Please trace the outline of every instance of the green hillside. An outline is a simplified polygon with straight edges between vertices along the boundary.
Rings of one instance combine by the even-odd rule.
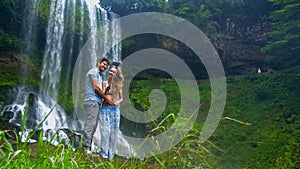
[[[300,66],[289,70],[285,70],[271,74],[251,74],[236,78],[231,77],[227,78],[228,86],[228,94],[225,111],[223,116],[232,118],[252,124],[246,125],[227,120],[223,120],[214,134],[209,140],[213,142],[225,152],[215,151],[218,157],[217,167],[222,168],[300,168],[300,99],[299,95],[300,91]]]

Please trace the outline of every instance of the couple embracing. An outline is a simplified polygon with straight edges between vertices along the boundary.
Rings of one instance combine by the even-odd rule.
[[[108,159],[112,159],[115,153],[116,142],[119,129],[120,121],[120,115],[119,104],[123,101],[122,89],[122,85],[124,78],[118,65],[112,65],[109,70],[108,74],[108,78],[107,82],[104,78],[104,74],[105,70],[110,66],[110,62],[107,58],[103,58],[98,60],[95,68],[89,70],[86,75],[85,98],[84,102],[84,106],[86,113],[85,121],[83,131],[84,135],[82,144],[86,149],[88,155],[92,155],[91,148],[92,140],[97,127],[99,118],[100,118],[100,132],[101,136],[100,149],[100,154],[103,158]]]

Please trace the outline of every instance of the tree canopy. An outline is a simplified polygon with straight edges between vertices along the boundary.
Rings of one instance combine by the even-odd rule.
[[[274,5],[278,7],[278,9],[270,13],[270,17],[273,23],[273,31],[269,33],[271,40],[262,50],[265,54],[266,53],[269,57],[268,61],[277,67],[286,67],[294,65],[299,65],[300,61],[300,55],[299,57],[300,49],[300,2],[296,0],[270,0]]]
[[[22,40],[18,37],[19,35],[19,29],[21,26],[23,13],[21,12],[24,4],[22,1],[16,0],[1,0],[0,3],[0,10],[2,14],[0,16],[1,25],[0,28],[0,49],[7,49],[5,50],[12,49],[16,49],[22,44]]]
[[[211,38],[221,33],[226,29],[226,21],[229,20],[240,26],[249,27],[253,25],[262,18],[272,19],[272,31],[268,34],[270,39],[267,40],[267,45],[261,49],[268,57],[268,61],[275,66],[285,66],[299,64],[300,40],[300,2],[296,0],[253,0],[249,1],[241,0],[101,0],[101,6],[114,12],[122,16],[134,13],[145,12],[162,12],[172,14],[188,20],[198,27]],[[20,0],[2,0],[0,3],[0,9],[1,13],[0,18],[1,23],[0,30],[0,49],[6,50],[17,49],[22,45],[22,37],[20,37],[20,31],[24,14],[24,6],[25,2]],[[40,23],[39,30],[39,34],[44,35],[47,24],[49,12],[49,0],[41,0],[38,10],[38,14]],[[77,13],[75,17],[80,18],[80,13]],[[38,40],[43,41],[42,37]],[[39,44],[43,44],[41,41]]]

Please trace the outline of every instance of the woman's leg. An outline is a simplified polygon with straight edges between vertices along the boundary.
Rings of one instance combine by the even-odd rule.
[[[109,156],[109,145],[110,127],[110,112],[108,108],[106,107],[102,107],[100,114],[100,134],[101,134],[100,155],[104,158],[108,158]]]
[[[113,158],[114,154],[115,154],[115,150],[117,142],[119,129],[120,119],[120,112],[118,107],[115,107],[114,111],[112,112],[111,113],[111,129],[110,138],[109,143],[110,141],[109,150],[109,158]]]

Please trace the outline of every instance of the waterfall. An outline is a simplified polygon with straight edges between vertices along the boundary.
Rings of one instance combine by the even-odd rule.
[[[74,122],[73,119],[65,115],[64,111],[61,106],[55,105],[56,103],[52,98],[43,93],[37,91],[31,90],[25,87],[19,87],[17,90],[17,95],[15,101],[11,104],[5,106],[0,114],[1,118],[9,117],[9,123],[13,124],[17,126],[21,126],[23,122],[23,117],[26,116],[24,123],[24,131],[18,131],[22,141],[26,140],[28,135],[35,129],[44,131],[43,136],[45,140],[54,136],[56,131],[60,129],[64,129],[76,131],[77,127]],[[28,141],[35,141],[33,138]],[[59,142],[54,142],[55,145]]]
[[[116,44],[118,45],[112,47],[107,45],[108,44],[110,44],[107,42],[111,42],[111,44],[114,44],[120,42],[121,38],[121,27],[119,22],[114,22],[107,27],[103,27],[103,34],[102,38],[103,43],[101,44],[103,45],[102,47],[104,51],[109,51],[108,57],[111,61],[120,62],[121,62],[121,46],[120,44]],[[109,24],[111,20],[115,20],[118,19],[119,16],[117,14],[113,13],[107,11],[102,8],[100,8],[101,12],[101,17],[102,25],[107,25]]]
[[[97,20],[97,0],[88,0],[86,1],[87,5],[89,14],[90,26],[90,39],[91,45],[89,53],[91,54],[91,61],[90,66],[93,67],[95,66],[97,59],[97,54],[95,49],[97,48],[97,44],[98,44],[96,33],[97,33],[97,27],[99,20]]]
[[[24,13],[22,29],[21,33],[25,42],[25,45],[23,49],[20,49],[24,52],[29,54],[33,52],[35,43],[36,42],[37,32],[37,7],[39,4],[39,0],[26,0],[25,4],[26,4],[24,11]]]
[[[90,38],[89,40],[90,44],[87,49],[90,55],[89,62],[90,64],[89,68],[95,67],[96,62],[98,58],[106,56],[112,61],[121,62],[121,45],[119,44],[113,47],[109,46],[110,42],[115,43],[120,42],[121,38],[121,32],[119,23],[109,25],[110,21],[118,18],[118,15],[107,11],[99,5],[97,0],[87,0],[87,4],[89,13],[89,19],[91,24],[90,27]],[[100,138],[101,140],[100,133],[100,128],[99,124],[93,138],[92,150],[99,153]],[[122,146],[122,148],[127,150],[131,152],[129,144],[124,140],[124,136],[123,138],[121,131],[118,135],[118,146]],[[97,39],[100,37],[97,35],[98,31],[98,27],[101,27],[102,34],[101,39]],[[82,74],[81,78],[85,76],[86,71],[81,70]],[[80,93],[80,88],[83,92],[82,88],[78,87],[77,93]],[[83,126],[83,119],[79,117],[81,123]],[[84,112],[78,116],[84,117]],[[104,49],[100,53],[98,48]],[[78,101],[77,99],[74,95],[76,102],[75,100],[75,105]],[[82,82],[76,81],[78,86],[81,86],[78,84]],[[79,101],[81,103],[84,101]],[[109,52],[107,53],[104,52]]]
[[[66,128],[74,130],[78,129],[78,125],[76,124],[74,115],[69,117],[75,121],[67,123],[66,114],[61,107],[57,104],[58,100],[59,92],[65,92],[59,90],[61,85],[60,84],[65,82],[61,80],[62,70],[63,64],[63,59],[67,59],[67,63],[63,66],[65,66],[65,72],[63,80],[70,80],[70,60],[73,56],[74,35],[72,34],[68,36],[66,35],[65,28],[66,25],[71,25],[70,30],[74,30],[75,21],[75,17],[69,17],[69,14],[75,16],[75,8],[76,0],[70,0],[68,1],[64,0],[59,1],[55,1],[51,3],[47,31],[46,44],[44,52],[42,73],[41,74],[41,82],[42,82],[40,94],[38,98],[39,102],[39,110],[37,111],[41,119],[45,118],[50,111],[54,116],[48,116],[47,120],[43,124],[43,129],[46,130],[52,129],[56,130],[60,128]],[[42,95],[43,92],[46,95]],[[47,98],[51,96],[51,99]]]
[[[55,100],[57,100],[59,90],[58,89],[58,85],[60,81],[61,69],[62,53],[64,29],[65,9],[66,0],[61,0],[59,1],[55,1],[51,3],[50,12],[49,16],[47,32],[46,45],[44,55],[43,65],[41,77],[42,83],[41,89]]]
[[[89,48],[91,56],[87,56],[88,63],[87,67],[91,68],[95,67],[96,60],[106,54],[97,52],[99,47],[103,48],[105,52],[108,52],[107,57],[112,61],[116,61],[121,62],[121,45],[117,45],[113,47],[108,46],[109,42],[120,42],[120,23],[113,24],[108,27],[103,26],[109,25],[110,21],[118,18],[118,15],[107,11],[100,6],[98,0],[56,0],[50,2],[49,16],[46,33],[46,41],[43,52],[43,62],[41,74],[41,85],[39,90],[22,87],[17,89],[18,93],[13,103],[5,106],[0,113],[0,118],[9,117],[8,122],[20,127],[23,122],[23,118],[26,116],[24,127],[25,131],[18,130],[22,140],[25,141],[34,128],[44,132],[43,136],[44,140],[51,140],[55,137],[53,144],[57,144],[62,140],[67,138],[66,132],[71,131],[81,131],[82,127],[81,119],[77,117],[75,113],[67,114],[58,103],[64,101],[61,96],[72,87],[65,85],[65,81],[71,81],[72,73],[72,67],[75,62],[76,56],[84,45],[88,37],[91,44]],[[37,30],[39,22],[38,15],[38,7],[41,0],[26,0],[24,12],[22,32],[26,46],[21,50],[25,53],[30,55],[34,53],[36,43],[39,35]],[[94,150],[97,151],[97,145],[99,145],[100,134],[98,125],[94,142]],[[104,34],[102,39],[97,39],[97,33],[101,29]],[[83,101],[75,97],[76,103],[83,104]],[[77,88],[78,93],[85,90],[81,88]],[[77,83],[82,83],[82,78],[78,78]],[[85,77],[86,70],[75,70],[83,72]],[[127,148],[129,144],[120,143]],[[123,136],[118,139],[124,141]],[[34,137],[33,141],[38,138]]]
[[[115,42],[120,42],[121,38],[121,34],[120,23],[116,22],[115,22],[109,26],[106,26],[113,20],[118,19],[119,16],[115,13],[109,12],[101,7],[98,2],[100,2],[97,0],[86,0],[89,14],[90,26],[90,36],[89,34],[90,39],[91,47],[90,45],[89,51],[91,55],[91,67],[94,67],[97,60],[97,58],[102,57],[105,55],[112,61],[121,62],[121,45],[119,44],[113,47],[109,46],[107,42],[117,43]],[[101,46],[98,45],[102,45],[101,47],[104,51],[104,52],[108,50],[109,54],[103,53],[97,53],[97,49]],[[100,27],[103,34],[101,37],[103,39],[97,39],[97,31],[98,33]]]
[[[72,62],[74,54],[74,53],[78,53],[77,52],[75,45],[75,42],[82,43],[83,41],[82,37],[81,39],[80,37],[78,41],[77,38],[76,40],[75,33],[72,33],[65,36],[64,44],[68,44],[67,45],[63,47],[66,48],[66,49],[63,56],[60,57],[63,57],[65,61],[64,64],[65,70],[64,77],[63,79],[69,82],[70,80],[71,82],[72,73],[71,68],[72,70]],[[68,26],[69,25],[70,32],[75,32],[76,22],[76,17],[75,19],[76,13],[76,0],[70,0],[69,3],[66,4],[66,19],[65,24],[66,22]],[[71,85],[64,85],[64,87],[62,91],[68,91],[69,88],[71,88]],[[67,102],[68,97],[64,97],[63,100],[63,102]],[[81,45],[80,43],[79,47]]]
[[[84,28],[84,8],[85,0],[80,0],[80,4],[81,8],[80,9],[80,13],[79,11],[81,18],[80,16],[79,24],[80,30],[83,30]],[[83,36],[80,36],[79,39],[79,46],[83,46],[83,40],[84,42]]]
[[[112,38],[113,44],[117,44],[117,45],[113,47],[112,52],[113,59],[112,60],[116,62],[121,62],[121,46],[120,42],[119,44],[117,43],[121,41],[121,32],[120,28],[121,30],[120,22],[113,22],[112,27],[112,29],[111,27],[113,33],[111,34]],[[114,13],[111,13],[111,18],[112,16],[111,20],[114,20],[118,18],[119,16]]]
[[[20,34],[23,39],[24,43],[21,47],[20,49],[21,53],[25,53],[29,55],[32,55],[37,47],[38,27],[38,6],[40,2],[40,0],[26,0],[25,3],[23,14],[23,20],[21,29]],[[23,79],[27,79],[32,75],[30,71],[19,71],[20,77],[21,75]],[[25,82],[25,81],[21,82],[24,86]]]

